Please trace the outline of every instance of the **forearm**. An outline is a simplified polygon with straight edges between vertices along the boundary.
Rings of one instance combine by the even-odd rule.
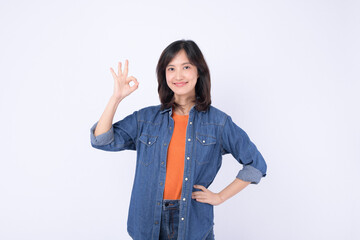
[[[102,115],[99,120],[95,130],[94,133],[95,136],[97,136],[108,131],[112,126],[113,119],[118,106],[121,101],[114,99],[116,98],[111,97]]]
[[[223,202],[230,198],[239,192],[251,183],[252,182],[248,182],[238,179],[240,178],[234,178],[236,179],[220,192],[218,193]]]

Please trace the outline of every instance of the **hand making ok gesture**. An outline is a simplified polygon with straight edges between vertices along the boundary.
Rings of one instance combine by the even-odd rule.
[[[124,71],[122,71],[121,67],[122,63],[120,61],[118,64],[118,72],[117,76],[116,74],[113,69],[114,68],[110,68],[110,70],[114,79],[114,89],[113,96],[116,100],[120,101],[137,89],[139,84],[136,78],[132,76],[128,77],[128,60],[126,60],[125,63]],[[135,84],[132,86],[130,86],[130,82],[132,82]]]

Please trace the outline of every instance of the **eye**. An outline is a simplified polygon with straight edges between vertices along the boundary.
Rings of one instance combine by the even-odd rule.
[[[185,66],[184,69],[189,69],[191,67],[189,66]]]
[[[171,67],[172,68],[168,68],[168,71],[173,71],[175,69]]]

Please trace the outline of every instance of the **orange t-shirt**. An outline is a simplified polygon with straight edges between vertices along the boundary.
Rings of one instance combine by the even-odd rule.
[[[167,199],[176,200],[180,199],[181,195],[183,178],[184,170],[185,148],[186,138],[186,131],[188,120],[189,115],[176,115],[173,110],[172,115],[173,120],[174,118],[174,128],[172,137],[170,141],[167,154],[166,173],[165,187],[164,190],[163,199]]]

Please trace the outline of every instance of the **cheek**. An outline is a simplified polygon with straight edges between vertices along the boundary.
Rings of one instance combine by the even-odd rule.
[[[174,74],[168,73],[165,74],[166,81],[167,81],[171,80],[173,76],[172,75]]]
[[[187,78],[192,80],[195,81],[197,80],[197,73],[195,72],[190,72],[187,74]]]
[[[168,79],[170,79],[167,75],[166,77],[166,82],[168,87],[171,88],[172,87],[171,84],[170,80]]]
[[[171,88],[172,87],[170,83],[168,82],[170,81],[166,81],[168,87]]]

